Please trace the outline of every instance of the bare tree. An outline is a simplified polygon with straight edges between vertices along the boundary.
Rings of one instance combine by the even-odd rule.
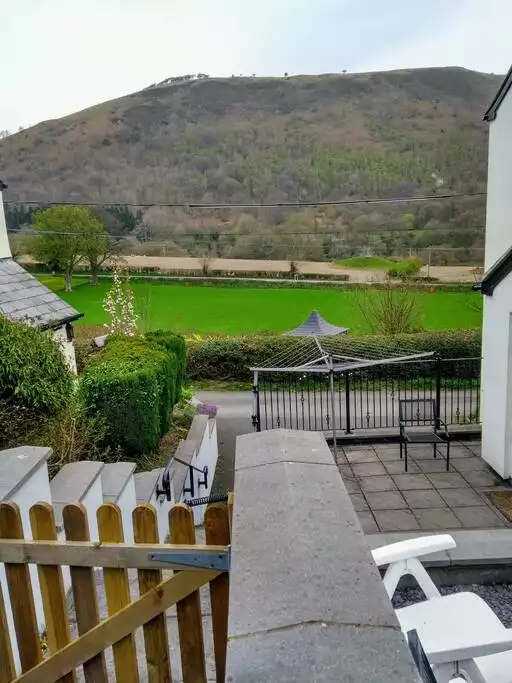
[[[213,259],[211,255],[205,255],[199,259],[200,262],[202,275],[205,276],[205,277],[209,275],[211,263]]]
[[[419,329],[419,315],[417,299],[415,293],[405,287],[388,282],[382,287],[378,288],[371,286],[359,291],[357,295],[357,303],[359,310],[369,329],[374,333],[390,335],[414,332]]]

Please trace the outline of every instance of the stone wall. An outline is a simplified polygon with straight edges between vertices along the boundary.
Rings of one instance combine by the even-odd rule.
[[[331,683],[348,680],[352,683],[413,682],[419,679],[389,600],[345,488],[323,436],[319,433],[275,430],[238,437],[236,456],[228,653],[228,679],[234,683],[302,683]]]

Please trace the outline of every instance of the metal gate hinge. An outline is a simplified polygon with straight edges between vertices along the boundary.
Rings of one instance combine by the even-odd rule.
[[[231,550],[224,551],[203,551],[200,553],[195,553],[176,551],[166,551],[153,553],[149,554],[149,559],[153,561],[167,563],[178,566],[184,569],[190,568],[207,570],[210,569],[226,572],[230,572],[230,564]]]

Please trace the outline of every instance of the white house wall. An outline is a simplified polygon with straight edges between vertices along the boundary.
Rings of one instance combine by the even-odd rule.
[[[489,144],[486,229],[485,258],[485,270],[489,269],[507,250],[512,244],[512,169],[511,165],[512,155],[512,92],[510,90],[498,110],[496,119],[489,124]]]
[[[7,258],[11,258],[11,252],[9,244],[7,231],[4,211],[3,200],[3,196],[0,190],[0,259]]]
[[[511,323],[512,301],[512,274],[496,287],[492,296],[484,296],[484,312],[483,321],[481,401],[482,437],[482,457],[501,476],[508,479],[512,474],[512,343]],[[485,261],[485,270],[489,269],[512,245],[512,92],[509,92],[500,106],[495,120],[489,124],[489,145]]]
[[[481,384],[482,457],[502,478],[509,478],[512,474],[512,365],[511,361],[512,343],[512,277],[508,276],[494,291],[493,296],[484,298],[483,349],[482,376]]]
[[[62,326],[57,329],[53,330],[53,335],[61,348],[67,363],[71,371],[75,374],[77,373],[75,351],[73,342],[68,341],[67,334],[65,326]]]

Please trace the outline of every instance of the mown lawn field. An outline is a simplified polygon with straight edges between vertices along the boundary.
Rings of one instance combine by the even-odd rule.
[[[354,332],[370,332],[360,309],[362,295],[357,290],[265,288],[243,288],[143,282],[132,282],[140,323],[144,329],[171,328],[187,333],[208,334],[244,334],[267,331],[286,331],[300,324],[315,308],[330,322],[348,327]],[[481,324],[481,296],[468,288],[469,292],[418,292],[414,294],[417,301],[419,325],[429,330],[477,327]],[[103,301],[111,283],[103,280],[97,287],[84,283],[84,279],[76,278],[73,293],[63,292],[63,278],[42,276],[40,280],[49,286],[85,316],[76,324],[97,325],[107,321],[107,316],[103,309]],[[379,296],[379,291],[375,290],[364,296]]]

